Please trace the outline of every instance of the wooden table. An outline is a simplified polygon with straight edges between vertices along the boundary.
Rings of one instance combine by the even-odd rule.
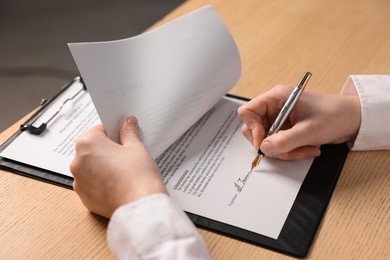
[[[211,3],[226,23],[237,43],[242,57],[243,69],[241,80],[231,93],[251,98],[278,83],[294,84],[305,69],[314,73],[310,83],[310,89],[337,94],[349,74],[390,74],[390,2],[386,0],[294,0],[218,0],[212,1],[194,0],[186,2],[157,24],[161,24],[206,4]],[[0,171],[0,259],[108,259],[113,258],[107,247],[105,235],[107,220],[90,214],[72,191],[7,172]],[[308,257],[312,259],[390,259],[390,188],[390,152],[377,151],[373,152],[350,152],[332,198]],[[281,259],[287,256],[206,231],[198,230],[206,241],[210,254],[215,259]],[[0,142],[4,141],[18,128],[18,123],[0,135]]]

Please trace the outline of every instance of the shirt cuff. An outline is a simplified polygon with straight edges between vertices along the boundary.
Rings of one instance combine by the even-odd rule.
[[[390,141],[387,141],[388,137],[388,130],[390,126],[390,121],[386,113],[390,109],[389,102],[388,93],[390,89],[390,76],[382,75],[354,75],[349,76],[341,92],[342,95],[350,95],[359,96],[361,104],[361,125],[357,136],[353,143],[349,143],[351,150],[372,150],[389,149],[390,145]]]
[[[139,258],[144,259],[153,258],[157,256],[170,259],[193,259],[197,258],[206,259],[208,258],[207,250],[202,239],[193,224],[186,215],[172,200],[167,194],[155,194],[140,199],[134,202],[129,203],[117,209],[112,216],[108,226],[107,236],[109,247],[119,259],[128,259]]]

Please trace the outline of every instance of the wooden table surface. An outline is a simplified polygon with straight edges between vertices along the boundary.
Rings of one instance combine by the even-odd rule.
[[[241,79],[231,93],[251,98],[279,83],[294,85],[305,69],[314,73],[308,88],[337,95],[349,74],[390,74],[390,1],[386,0],[244,0],[240,1],[226,0],[207,1],[203,0],[194,0],[186,2],[159,22],[157,26],[208,3],[212,4],[225,22],[236,41],[242,58],[243,68]],[[0,259],[109,259],[113,258],[106,244],[105,232],[108,221],[89,213],[83,206],[73,191],[0,170]],[[326,213],[307,259],[390,259],[390,188],[390,151],[373,151],[369,152],[350,152]],[[204,238],[213,259],[284,259],[290,257],[203,230],[198,230]],[[17,129],[19,124],[15,124],[0,135],[1,144]]]

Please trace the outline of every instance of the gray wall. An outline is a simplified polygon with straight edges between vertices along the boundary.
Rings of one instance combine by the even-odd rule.
[[[0,6],[0,133],[38,105],[42,98],[48,98],[55,94],[64,84],[78,75],[78,71],[66,44],[70,42],[114,40],[130,37],[141,33],[183,2],[179,0],[115,0],[111,1],[95,0],[85,0],[81,1],[69,0],[62,1],[54,0],[39,0],[31,1],[14,0],[10,1],[1,1]]]

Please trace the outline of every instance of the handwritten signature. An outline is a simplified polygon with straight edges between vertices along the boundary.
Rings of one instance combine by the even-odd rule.
[[[243,179],[239,178],[235,183],[234,181],[234,185],[237,190],[237,192],[241,192],[244,187],[246,183],[249,178],[249,176],[251,172],[250,170],[245,176]]]
[[[244,178],[240,178],[236,181],[234,182],[234,186],[237,192],[234,195],[228,204],[228,206],[232,206],[235,202],[235,201],[245,186],[250,176],[251,172],[252,171],[248,171]]]

